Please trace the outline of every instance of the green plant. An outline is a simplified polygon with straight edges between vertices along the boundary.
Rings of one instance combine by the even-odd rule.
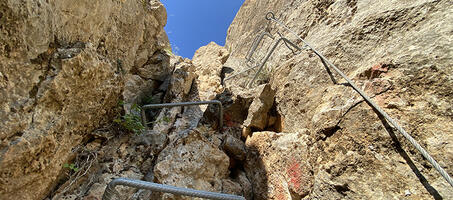
[[[169,117],[165,116],[161,119],[165,122],[168,123],[170,123],[171,119]]]
[[[169,117],[165,116],[153,122],[153,124],[158,124],[163,122],[170,123],[171,121],[171,119]]]
[[[123,100],[120,100],[118,103],[118,107],[120,107],[124,105],[125,104]]]
[[[153,95],[146,95],[143,100],[144,104],[152,104],[152,103],[154,99],[153,100]]]
[[[131,108],[131,112],[115,119],[114,118],[114,122],[120,125],[126,129],[135,133],[136,134],[140,134],[145,130],[145,126],[142,124],[140,115],[141,111],[141,109],[137,104],[133,104]],[[120,101],[120,105],[125,103]]]
[[[74,163],[69,164],[67,163],[66,163],[62,166],[65,168],[67,168],[75,172],[78,172],[79,170],[80,169],[76,167]]]
[[[158,95],[146,95],[143,100],[143,103],[146,104],[156,104],[160,103],[160,100]]]

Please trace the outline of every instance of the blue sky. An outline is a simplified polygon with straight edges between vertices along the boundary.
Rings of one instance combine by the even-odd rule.
[[[224,46],[226,36],[228,28],[240,7],[243,4],[244,0],[161,0],[167,10],[167,24],[165,28],[169,37],[174,53],[183,57],[192,58],[195,51],[200,47],[206,45],[210,42],[213,41],[222,46]]]

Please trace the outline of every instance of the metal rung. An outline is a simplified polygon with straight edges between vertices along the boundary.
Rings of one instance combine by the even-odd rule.
[[[197,105],[214,104],[219,106],[218,112],[219,124],[219,132],[222,132],[223,124],[223,107],[221,102],[217,100],[210,100],[212,101],[208,101],[188,102],[171,103],[157,104],[151,104],[142,106],[141,112],[142,120],[143,124],[147,124],[147,121],[145,111],[147,109],[159,108],[178,107]]]
[[[258,46],[264,38],[264,36],[266,36],[274,40],[274,38],[269,32],[265,31],[264,31],[257,36],[252,44],[252,45],[247,54],[246,58],[247,62],[251,61],[251,59]]]
[[[276,42],[261,64],[260,67],[256,73],[251,81],[249,82],[248,87],[252,87],[251,86],[263,68],[268,60],[275,50],[278,45],[283,41],[285,44],[287,48],[288,48],[295,54],[294,50],[291,48],[289,47],[291,46],[299,51],[303,50],[300,48],[295,44],[286,38],[282,36],[279,34],[280,35],[280,39]]]
[[[246,69],[242,71],[228,77],[223,80],[226,81],[235,77],[250,70],[255,68],[259,66],[260,65],[255,65],[257,66],[253,66]]]
[[[264,59],[264,61],[259,65],[252,66],[248,68],[225,78],[224,81],[226,81],[246,72],[250,70],[255,68],[260,67],[257,72],[254,76],[252,80],[247,84],[249,88],[250,87],[257,77],[261,71],[265,64],[273,53],[278,45],[282,40],[284,42],[285,46],[293,52],[293,54],[298,54],[294,51],[293,47],[294,48],[299,52],[309,47],[305,46],[301,48],[300,48],[295,44],[288,39],[284,37],[278,32],[277,32],[280,38],[279,39],[271,49],[267,55]],[[246,63],[249,67],[249,62],[253,61],[252,57],[261,41],[263,40],[264,36],[268,36],[270,38],[274,39],[274,38],[269,32],[265,31],[264,31],[258,35],[254,40],[251,47],[246,56]]]
[[[247,69],[225,78],[224,81],[226,81],[235,77],[252,69],[258,67],[258,65],[251,66],[250,62],[251,63],[255,62],[254,61],[252,57],[256,50],[259,45],[264,38],[266,36],[272,39],[274,39],[274,38],[270,33],[266,31],[262,31],[259,35],[256,36],[252,45],[247,53],[246,58],[245,56],[246,61],[245,62],[247,66],[250,66]]]
[[[118,185],[128,186],[139,189],[144,189],[159,192],[171,193],[173,194],[187,196],[203,198],[218,200],[245,200],[245,198],[241,196],[233,195],[229,194],[219,193],[204,191],[192,189],[178,187],[167,185],[160,184],[138,180],[123,178],[118,178],[111,181],[106,188],[102,198],[102,200],[112,200],[114,195],[119,195],[118,191],[114,188]]]

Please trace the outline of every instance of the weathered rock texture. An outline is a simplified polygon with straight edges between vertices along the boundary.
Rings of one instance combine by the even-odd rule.
[[[258,132],[254,132],[253,136],[247,140],[246,146],[249,150],[246,161],[244,166],[248,177],[252,180],[252,185],[254,189],[255,199],[289,199],[294,198],[298,199],[302,196],[306,196],[310,192],[313,185],[313,172],[310,160],[310,156],[308,136],[305,132],[296,134],[292,133]]]
[[[119,131],[112,127],[93,132],[94,140],[78,150],[76,164],[81,168],[77,172],[66,170],[69,175],[52,195],[52,199],[66,199],[81,198],[89,200],[94,199],[100,199],[107,184],[115,178],[122,177],[142,180],[187,188],[234,194],[252,197],[252,187],[244,171],[235,167],[235,160],[244,160],[246,156],[246,147],[244,142],[227,134],[221,134],[211,121],[217,122],[217,114],[210,120],[205,120],[204,111],[212,112],[211,106],[204,110],[201,106],[186,106],[160,109],[156,110],[146,110],[145,114],[149,123],[149,128],[139,135],[128,135],[124,133],[114,134]],[[214,97],[218,96],[220,91],[211,91],[209,87],[199,88],[197,83],[204,84],[197,75],[195,66],[190,60],[170,55],[170,68],[174,69],[169,77],[161,84],[159,88],[151,92],[152,96],[149,103],[198,101],[203,98],[201,94],[211,93]],[[125,187],[117,187],[120,194],[119,199],[193,199],[186,196],[177,196],[166,193],[153,192]],[[198,67],[207,69],[211,77],[220,77],[215,71],[220,71],[223,63],[219,62],[208,66],[204,64]],[[198,52],[198,57],[220,61],[223,55],[213,56],[207,51]],[[221,47],[214,45],[215,49],[225,50]],[[85,156],[89,152],[95,159]],[[134,87],[137,95],[141,90]],[[150,95],[149,91],[143,93]]]
[[[78,148],[74,162],[79,169],[77,172],[66,168],[65,172],[70,176],[64,176],[64,183],[58,186],[54,192],[50,195],[51,199],[101,199],[107,184],[115,178],[121,177],[152,182],[167,182],[167,178],[160,175],[169,172],[173,172],[174,168],[163,168],[159,171],[154,172],[154,165],[163,166],[169,161],[176,163],[178,156],[177,152],[182,149],[174,147],[174,143],[183,141],[180,136],[180,130],[189,131],[197,126],[202,114],[195,115],[180,107],[166,109],[160,109],[146,114],[152,117],[147,119],[150,129],[146,129],[140,134],[129,134],[114,126],[108,126],[90,133],[91,138],[87,144]],[[180,102],[188,99],[192,84],[195,79],[194,68],[190,60],[174,56],[171,57],[170,67],[175,69],[172,73],[160,87],[150,93],[146,93],[147,96],[154,94],[148,101],[153,101],[147,103],[162,103],[162,101]],[[158,199],[162,196],[147,190],[138,190],[134,188],[117,186],[120,196],[115,198],[124,199]],[[204,147],[209,148],[203,141],[198,141],[199,137],[193,136],[191,141]],[[157,161],[160,155],[167,159]],[[199,157],[198,161],[205,161],[205,157]],[[219,153],[219,149],[210,149]],[[224,165],[228,166],[228,159]],[[227,157],[224,153],[219,155]],[[193,165],[187,165],[189,169]],[[171,180],[175,180],[173,176]]]
[[[163,28],[166,23],[166,10],[159,1],[126,1],[120,0],[98,1],[81,0],[33,1],[29,0],[13,1],[6,0],[0,2],[0,146],[0,199],[43,199],[57,183],[57,176],[63,172],[63,164],[68,162],[73,153],[71,149],[81,143],[85,134],[105,123],[111,123],[113,112],[123,92],[128,103],[139,101],[140,94],[131,95],[130,90],[138,87],[142,90],[155,87],[155,82],[161,81],[171,71],[162,49],[168,48],[168,40]],[[125,81],[127,86],[124,90]]]
[[[282,44],[276,50],[251,90],[244,87],[253,71],[224,82],[225,73],[237,72],[247,68],[244,59],[255,36],[264,29],[276,36],[278,31],[299,45],[295,37],[263,18],[269,10],[338,66],[381,106],[404,126],[439,162],[451,175],[453,163],[453,46],[450,38],[453,33],[453,3],[447,0],[385,1],[357,0],[282,0],[246,0],[229,29],[225,48],[212,43],[198,50],[192,61],[168,55],[168,40],[163,29],[166,18],[165,8],[157,1],[42,1],[0,1],[0,128],[0,199],[43,199],[53,190],[50,199],[100,199],[108,182],[117,177],[133,178],[191,188],[242,195],[251,199],[453,199],[452,189],[416,150],[378,115],[336,73],[331,74],[311,51],[303,51],[296,56]],[[111,122],[121,95],[127,112],[133,104],[190,101],[220,99],[225,107],[223,134],[217,131],[214,107],[198,106],[147,111],[153,125],[141,135],[127,135],[113,126],[96,129]],[[181,197],[118,186],[122,199],[191,199]],[[260,62],[273,42],[267,37],[253,56],[252,65]],[[73,170],[62,167],[71,159],[80,170]]]
[[[196,72],[198,76],[197,83],[200,91],[203,91],[199,93],[201,100],[211,100],[215,98],[217,94],[223,92],[223,88],[221,84],[221,73],[223,64],[225,63],[229,56],[229,52],[225,48],[220,46],[213,42],[212,42],[207,45],[200,48],[196,51],[192,61],[196,68]]]
[[[198,132],[191,132],[187,137],[179,139],[167,146],[159,156],[154,171],[156,178],[160,183],[182,187],[194,188],[209,191],[222,191],[222,179],[226,179],[229,174],[228,166],[229,164],[229,159],[227,155]],[[169,199],[170,194],[164,194],[163,199]]]
[[[453,198],[453,190],[437,172],[399,133],[394,130],[363,101],[359,95],[334,72],[332,78],[317,56],[310,51],[302,51],[297,57],[281,43],[266,66],[271,69],[266,78],[275,94],[275,110],[280,118],[281,134],[255,132],[247,141],[248,150],[257,153],[251,157],[248,153],[246,165],[254,166],[246,169],[248,177],[253,185],[255,199],[328,199],[376,199],[403,198],[426,199]],[[449,174],[453,174],[453,77],[453,44],[451,39],[453,26],[449,21],[453,21],[453,2],[446,0],[389,1],[351,0],[332,1],[325,0],[281,1],[273,0],[246,0],[229,29],[226,46],[232,53],[225,65],[237,72],[246,68],[244,58],[255,36],[263,30],[269,30],[275,37],[277,31],[299,44],[295,37],[264,18],[268,11],[273,11],[276,17],[295,31],[347,74],[388,113],[395,119],[439,161]],[[273,40],[266,39],[264,44],[260,44],[254,59],[261,60]],[[239,81],[226,81],[226,87],[236,92]],[[244,75],[236,79],[243,80],[248,76]],[[268,187],[267,193],[261,187]]]
[[[248,114],[247,118],[244,122],[244,126],[251,129],[258,130],[263,130],[268,127],[269,122],[269,118],[268,114],[272,107],[274,102],[275,91],[272,90],[270,84],[264,85],[259,85],[255,91],[257,95],[254,99],[248,110]]]
[[[235,138],[225,139],[225,135],[218,132],[218,127],[214,126],[218,119],[216,106],[188,106],[183,108],[171,108],[179,114],[174,115],[170,112],[161,111],[160,117],[164,115],[171,117],[170,123],[165,124],[168,128],[168,144],[157,156],[153,170],[155,182],[187,188],[209,191],[251,196],[251,186],[243,171],[234,176],[230,176],[232,159],[221,149],[225,148],[228,153],[235,152],[229,156],[244,160],[245,154],[245,146],[243,142]],[[170,95],[169,101],[179,102],[184,101],[191,101],[210,100],[214,99],[224,91],[220,83],[222,66],[229,54],[226,49],[214,43],[210,43],[196,51],[193,62],[187,59],[176,66],[167,95]],[[191,197],[177,196],[170,194],[153,193],[153,199],[192,199]],[[223,144],[223,141],[229,141],[234,140],[231,145]],[[214,115],[203,115],[205,111]],[[155,125],[153,131],[160,130]],[[178,69],[186,69],[179,72]]]

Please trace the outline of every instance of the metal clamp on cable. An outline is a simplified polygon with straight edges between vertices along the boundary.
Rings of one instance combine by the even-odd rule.
[[[286,40],[283,40],[286,47],[291,50],[294,55],[297,55],[301,53],[303,49],[299,48],[298,46],[293,43],[289,41],[289,39],[283,37],[281,33],[279,32],[276,33],[281,37],[279,38],[283,38]],[[295,52],[293,48],[295,48],[296,48],[296,50]],[[291,46],[293,47],[292,49]]]
[[[161,108],[176,107],[187,106],[196,105],[215,104],[219,106],[218,112],[219,128],[219,132],[222,132],[223,124],[223,107],[221,102],[217,100],[213,100],[209,101],[189,102],[172,103],[156,104],[151,104],[142,106],[141,113],[142,118],[142,122],[145,126],[147,123],[146,115],[145,113],[145,109]]]

